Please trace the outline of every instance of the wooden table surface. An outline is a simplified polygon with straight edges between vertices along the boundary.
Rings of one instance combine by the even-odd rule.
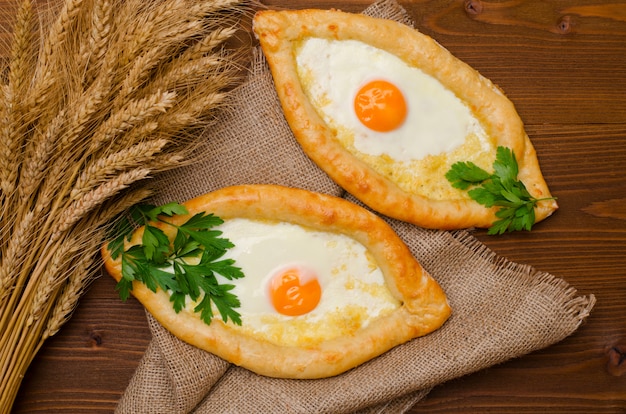
[[[536,148],[546,180],[559,201],[560,211],[532,231],[494,237],[477,230],[476,236],[498,254],[563,278],[584,295],[594,294],[598,301],[591,315],[576,333],[551,347],[436,387],[425,399],[412,409],[411,413],[519,412],[626,413],[626,1],[538,0],[415,0],[399,2],[408,10],[421,31],[429,35],[502,88],[514,103]],[[119,300],[112,279],[101,276],[91,287],[69,323],[44,346],[27,373],[13,412],[18,413],[43,412],[92,413],[112,412],[135,370],[151,338],[142,306],[132,299],[125,303]],[[337,8],[358,13],[369,4],[365,1],[265,0],[268,6]]]

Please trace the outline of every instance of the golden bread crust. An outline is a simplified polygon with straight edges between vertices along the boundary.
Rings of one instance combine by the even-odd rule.
[[[383,214],[427,228],[450,229],[474,227],[489,227],[495,220],[496,208],[488,209],[470,199],[437,200],[403,190],[396,183],[380,174],[345,148],[337,139],[306,97],[298,76],[295,57],[295,46],[299,41],[311,37],[335,40],[355,39],[395,55],[411,66],[416,67],[437,79],[472,109],[490,137],[495,137],[497,145],[511,148],[518,159],[521,179],[534,197],[541,198],[550,197],[550,193],[540,170],[534,149],[524,129],[523,124],[512,103],[494,84],[457,58],[431,38],[401,23],[333,10],[296,10],[292,11],[260,11],[254,17],[253,28],[270,67],[286,119],[305,153],[337,183],[371,208]],[[554,199],[539,202],[536,212],[536,221],[541,221],[558,208]]]
[[[309,347],[283,346],[256,339],[215,318],[210,325],[206,325],[195,313],[182,311],[176,315],[165,291],[158,290],[154,293],[141,283],[134,282],[132,293],[162,325],[181,340],[215,354],[228,361],[262,375],[285,378],[322,378],[337,375],[361,364],[400,344],[438,329],[447,319],[451,312],[445,294],[438,284],[417,262],[406,245],[382,219],[361,207],[340,198],[299,189],[270,185],[250,185],[229,187],[201,196],[184,203],[191,216],[174,216],[171,221],[180,224],[196,213],[206,211],[225,219],[234,218],[267,219],[289,222],[322,231],[344,234],[357,240],[367,248],[380,267],[391,293],[403,303],[400,307],[388,315],[375,320],[351,336],[339,337]],[[102,251],[105,267],[109,274],[119,281],[121,277],[121,261],[112,259],[105,244]],[[138,229],[128,245],[140,243],[142,231]]]

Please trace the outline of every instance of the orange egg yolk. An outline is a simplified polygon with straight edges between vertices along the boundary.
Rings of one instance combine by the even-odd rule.
[[[321,287],[316,277],[309,276],[305,278],[302,277],[300,268],[290,268],[277,274],[271,279],[269,289],[269,294],[272,304],[278,313],[289,316],[296,316],[305,314],[315,309],[321,298]]]
[[[364,85],[357,93],[354,100],[354,109],[357,116],[361,123],[372,130],[380,132],[388,132],[397,129],[403,124],[407,114],[407,103],[401,91],[393,84],[384,80],[374,80]]]

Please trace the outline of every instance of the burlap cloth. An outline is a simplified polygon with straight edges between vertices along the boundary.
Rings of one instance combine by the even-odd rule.
[[[148,314],[148,319],[153,338],[117,409],[116,413],[345,413],[402,413],[426,395],[433,386],[551,345],[573,333],[589,314],[595,302],[594,296],[580,296],[564,280],[497,256],[466,231],[449,232],[425,230],[402,222],[388,220],[409,246],[415,256],[445,290],[454,314],[440,330],[396,348],[380,357],[337,377],[319,380],[288,380],[263,377],[238,367],[176,339]],[[202,161],[160,177],[157,202],[182,201],[227,185],[262,183],[283,184],[345,197],[359,203],[336,185],[302,153],[285,122],[273,85],[272,79],[261,52],[254,49],[252,71],[247,81],[232,94],[232,107],[215,126],[208,131]],[[392,18],[411,25],[403,9],[393,1],[384,0],[369,7],[363,12],[379,17]]]

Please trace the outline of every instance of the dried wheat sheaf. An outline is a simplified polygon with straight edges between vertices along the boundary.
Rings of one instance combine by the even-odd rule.
[[[157,172],[173,168],[189,160],[200,134],[215,117],[229,91],[239,80],[242,47],[225,47],[226,42],[234,37],[245,6],[241,0],[65,0],[59,5],[24,0],[16,1],[11,41],[3,52],[0,98],[0,315],[1,413],[9,413],[25,371],[44,341],[66,322],[99,265],[97,253],[110,220],[150,194],[145,182]]]

